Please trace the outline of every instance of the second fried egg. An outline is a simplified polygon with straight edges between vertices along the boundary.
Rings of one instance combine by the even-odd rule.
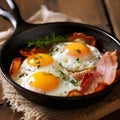
[[[69,71],[75,72],[76,71],[80,71],[85,69],[97,67],[96,66],[101,57],[101,55],[98,49],[90,45],[85,44],[78,42],[67,42],[65,43],[60,43],[54,46],[53,47],[53,51],[51,53],[52,57],[60,64],[66,69]]]

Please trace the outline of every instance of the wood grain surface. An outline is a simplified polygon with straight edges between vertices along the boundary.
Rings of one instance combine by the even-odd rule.
[[[120,0],[114,0],[114,3],[113,0],[105,0],[106,7],[109,15],[110,23],[111,21],[111,26],[113,27],[113,31],[114,33],[117,37],[118,38],[120,39]]]
[[[67,0],[15,0],[15,1],[19,7],[21,14],[21,15],[25,21],[33,15],[36,11],[40,9],[40,6],[44,4],[45,5],[51,10],[56,12],[60,12],[65,14],[71,17],[78,19],[80,19],[85,23],[97,26],[109,32],[110,32],[120,39],[120,9],[119,11],[120,5],[120,1],[118,0],[109,0]],[[8,105],[9,104],[2,105],[1,103],[5,101],[2,100],[2,89],[0,85],[0,119],[1,120],[19,120],[22,115],[22,113],[18,113],[15,111],[13,112]],[[120,118],[120,110],[117,111],[107,116],[100,120],[119,120]],[[11,24],[7,21],[1,17],[0,18],[0,31],[6,30],[11,27]],[[9,10],[9,8],[5,1],[6,0],[0,0],[0,7],[1,5],[4,9]]]
[[[38,10],[39,10],[41,5],[45,5],[49,8],[48,9],[52,10],[56,12],[60,12],[72,17],[79,19],[81,19],[85,23],[98,26],[105,29],[106,30],[110,31],[108,24],[108,23],[101,0],[87,0],[87,2],[84,0],[51,0],[36,0],[32,1],[26,0],[15,0],[20,9],[21,15],[22,16],[24,20],[26,20],[30,17]],[[0,26],[0,31],[8,28],[9,26],[10,28],[10,24],[6,21],[4,19],[0,18],[0,23],[3,23],[3,26]],[[8,9],[8,7],[6,3],[4,1],[6,0],[1,0],[0,2],[0,6],[4,6],[3,7]],[[99,5],[99,10],[98,8]]]

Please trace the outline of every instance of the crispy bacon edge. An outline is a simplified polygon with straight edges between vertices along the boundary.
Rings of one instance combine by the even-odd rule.
[[[72,97],[75,96],[73,97],[78,96],[83,96],[83,95],[80,91],[76,90],[72,90],[68,93],[67,97]]]
[[[92,36],[87,36],[86,34],[77,32],[74,32],[67,40],[70,42],[76,41],[88,44],[96,47],[96,39]]]
[[[29,57],[31,55],[39,53],[46,53],[50,50],[48,48],[44,48],[42,47],[40,48],[28,48],[22,49],[20,50],[20,54],[24,57]]]
[[[22,61],[22,58],[20,57],[13,59],[9,70],[9,75],[11,76],[16,75],[19,71]]]

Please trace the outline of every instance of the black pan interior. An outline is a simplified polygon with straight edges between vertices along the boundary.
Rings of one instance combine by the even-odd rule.
[[[76,23],[62,22],[60,23],[52,23],[39,25],[31,29],[24,31],[19,34],[15,36],[13,35],[10,39],[6,41],[4,45],[2,46],[0,56],[0,63],[1,69],[3,74],[10,83],[25,97],[30,100],[41,105],[53,107],[61,107],[70,106],[75,104],[75,102],[76,100],[79,104],[80,105],[86,102],[87,103],[94,101],[99,98],[103,95],[109,91],[109,89],[105,90],[100,93],[95,94],[81,97],[68,98],[58,97],[54,97],[38,94],[25,89],[21,87],[12,81],[9,77],[9,69],[11,62],[13,59],[14,58],[20,56],[19,51],[20,49],[25,47],[25,41],[27,40],[31,40],[35,39],[39,37],[42,37],[50,35],[53,33],[54,33],[57,35],[69,35],[75,32],[81,32],[86,34],[87,35],[91,35],[95,37],[97,41],[97,45],[98,49],[102,52],[109,51],[118,50],[118,54],[120,51],[120,45],[119,41],[106,32],[102,30],[92,26],[83,24]],[[118,61],[120,67],[120,58],[118,55]],[[113,87],[111,86],[110,86],[111,88]]]

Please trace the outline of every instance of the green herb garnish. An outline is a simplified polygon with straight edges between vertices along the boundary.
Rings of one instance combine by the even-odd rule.
[[[79,62],[79,58],[76,58],[76,61]]]
[[[28,75],[27,73],[24,73],[19,76],[20,78],[24,77]]]
[[[80,49],[77,49],[76,51],[77,53],[81,53]]]
[[[75,86],[78,86],[78,81],[73,80],[69,81]]]
[[[42,47],[49,47],[53,45],[54,44],[61,43],[62,42],[66,42],[67,40],[67,36],[59,35],[55,35],[55,33],[53,33],[49,36],[38,38],[34,40],[30,40],[26,41],[27,47],[37,47],[35,48]]]

